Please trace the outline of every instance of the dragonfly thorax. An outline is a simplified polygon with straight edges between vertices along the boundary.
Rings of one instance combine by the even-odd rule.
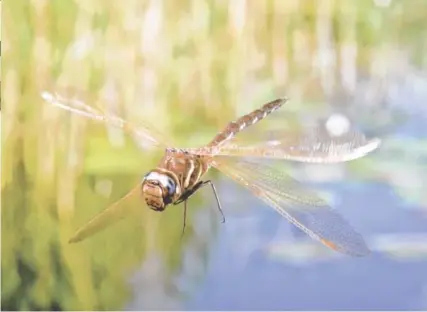
[[[148,207],[156,211],[163,211],[168,204],[172,203],[179,197],[180,193],[180,189],[178,183],[174,178],[174,176],[156,169],[151,171],[145,175],[141,186],[144,199]]]

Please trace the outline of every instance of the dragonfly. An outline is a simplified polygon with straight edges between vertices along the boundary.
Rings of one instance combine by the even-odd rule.
[[[141,181],[124,196],[96,215],[75,232],[69,243],[79,242],[101,231],[117,221],[124,211],[123,204],[130,197],[142,198],[150,209],[160,212],[164,211],[167,207],[183,203],[183,232],[186,224],[187,202],[192,195],[205,186],[211,187],[224,223],[225,219],[219,197],[214,184],[211,180],[204,180],[205,174],[212,168],[218,170],[246,189],[312,238],[337,252],[356,257],[368,255],[370,251],[362,236],[333,208],[324,200],[280,168],[271,164],[273,160],[323,164],[342,163],[363,157],[379,147],[381,140],[377,138],[366,138],[364,134],[356,130],[351,130],[337,137],[318,127],[310,127],[294,132],[279,128],[273,131],[266,130],[260,135],[252,137],[250,143],[240,139],[238,134],[261,122],[289,101],[286,97],[273,100],[229,123],[205,146],[193,148],[174,148],[166,136],[147,123],[134,123],[93,105],[89,105],[74,97],[65,97],[57,92],[43,91],[40,95],[46,102],[70,112],[121,129],[147,149],[153,147],[162,149],[164,153],[156,168],[144,175]]]

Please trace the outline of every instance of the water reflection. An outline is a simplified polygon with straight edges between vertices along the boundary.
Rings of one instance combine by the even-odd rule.
[[[68,310],[159,309],[426,309],[427,272],[425,250],[427,198],[425,194],[426,144],[426,45],[425,1],[284,1],[191,1],[178,3],[171,1],[137,1],[118,5],[95,1],[3,2],[2,97],[7,104],[2,106],[2,309],[60,309]],[[117,100],[103,106],[134,121],[147,119],[155,122],[159,129],[174,136],[179,146],[197,146],[206,142],[226,122],[283,93],[292,98],[286,112],[297,120],[326,121],[333,114],[340,114],[371,135],[384,136],[384,145],[376,154],[348,165],[331,167],[285,164],[291,173],[319,191],[367,238],[374,251],[371,257],[359,260],[342,257],[311,241],[242,189],[215,176],[228,222],[221,224],[207,192],[192,198],[186,237],[180,239],[182,212],[179,206],[159,215],[134,202],[139,212],[81,245],[70,246],[66,242],[75,229],[90,217],[127,192],[158,160],[158,154],[141,154],[136,144],[119,131],[90,123],[46,106],[38,98],[39,91],[51,81],[68,84],[87,92],[95,102],[99,90],[117,90]]]
[[[417,214],[403,209],[402,204],[390,191],[389,187],[383,184],[363,184],[356,188],[343,182],[329,185],[330,190],[340,194],[341,200],[337,207],[364,234],[373,253],[369,258],[357,261],[323,248],[306,237],[295,232],[294,228],[276,218],[275,214],[261,204],[247,213],[254,222],[236,222],[232,225],[233,229],[219,236],[219,247],[215,249],[211,269],[203,285],[187,303],[187,308],[198,309],[208,304],[213,309],[336,309],[369,309],[373,307],[380,309],[422,309],[418,305],[421,301],[426,283],[427,243],[425,219],[420,219]],[[252,244],[250,253],[241,250],[241,237],[245,237],[245,245]],[[233,190],[233,194],[240,194],[240,190]]]

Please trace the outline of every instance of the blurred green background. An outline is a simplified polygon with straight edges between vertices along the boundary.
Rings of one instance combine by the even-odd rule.
[[[178,208],[160,214],[149,211],[140,201],[140,216],[128,220],[78,245],[66,244],[72,233],[92,216],[122,196],[139,181],[142,175],[156,165],[161,152],[142,153],[133,141],[118,130],[71,115],[43,102],[39,95],[42,90],[56,91],[63,85],[75,88],[80,99],[90,105],[96,103],[133,121],[148,120],[182,146],[198,146],[205,143],[230,120],[278,96],[286,95],[292,99],[292,110],[314,110],[328,105],[330,99],[360,92],[360,79],[382,79],[408,65],[424,70],[427,66],[427,31],[425,15],[427,4],[425,0],[378,1],[328,0],[224,1],[52,0],[10,0],[1,2],[2,24],[1,89],[3,104],[1,113],[2,153],[2,231],[1,296],[2,310],[103,310],[122,309],[132,296],[128,279],[147,258],[160,263],[165,276],[153,277],[147,289],[162,287],[166,293],[185,298],[170,280],[181,269],[186,248],[193,248],[197,264],[203,268],[207,265],[209,243],[217,233],[220,218],[213,212],[206,236],[195,234],[192,219],[196,212],[211,204],[198,195],[191,200],[186,235],[181,240],[182,210]],[[105,92],[114,92],[117,100],[105,103],[100,100]],[[396,60],[408,60],[403,65]]]

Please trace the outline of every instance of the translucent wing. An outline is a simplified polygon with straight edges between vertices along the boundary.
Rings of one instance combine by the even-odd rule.
[[[297,181],[293,179],[282,170],[260,163],[232,157],[217,157],[213,163],[215,167],[251,191],[289,221],[305,232],[311,237],[321,242],[328,247],[343,253],[354,256],[363,256],[368,254],[369,250],[364,241],[363,237],[358,233],[332,208],[324,201],[306,189]]]
[[[379,146],[381,141],[377,138],[369,139],[364,136],[364,134],[354,130],[350,130],[340,135],[333,135],[325,127],[319,126],[307,129],[292,129],[286,128],[273,131],[266,131],[257,135],[250,141],[246,142],[239,140],[238,136],[233,140],[221,147],[212,147],[192,148],[184,149],[188,152],[202,155],[231,156],[260,158],[281,159],[309,163],[333,163],[344,162],[357,159],[375,150]]]
[[[138,126],[113,114],[102,112],[99,108],[95,108],[86,104],[81,100],[74,97],[65,97],[59,93],[47,91],[43,91],[40,96],[47,102],[53,105],[76,114],[98,121],[120,128],[126,133],[134,138],[143,148],[158,147],[164,147],[169,143],[165,137],[154,129],[155,128],[147,124],[138,124]]]
[[[126,195],[101,212],[95,216],[86,224],[77,230],[75,234],[71,238],[68,243],[74,243],[79,242],[95,234],[116,223],[126,217],[130,215],[130,211],[132,207],[131,202],[132,199],[139,199],[140,184],[138,184]]]

